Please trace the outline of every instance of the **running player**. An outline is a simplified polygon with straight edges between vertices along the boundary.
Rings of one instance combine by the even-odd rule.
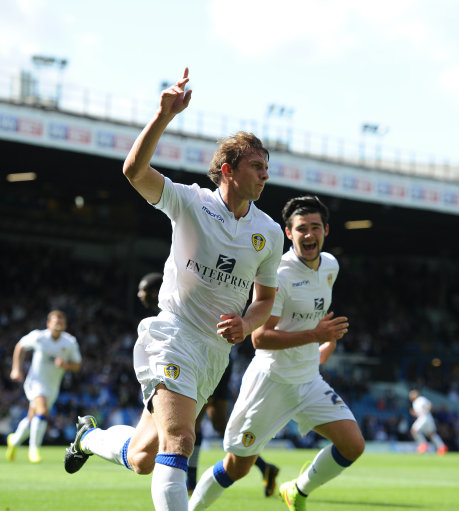
[[[8,435],[6,457],[8,461],[14,461],[16,453],[16,448],[30,436],[29,443],[29,461],[33,463],[40,463],[42,459],[39,451],[46,431],[48,415],[58,396],[61,382],[65,371],[79,371],[81,363],[81,356],[76,338],[65,331],[66,327],[66,316],[63,311],[53,310],[47,316],[46,330],[34,330],[22,337],[16,345],[14,350],[10,377],[14,381],[20,382],[24,381],[24,374],[22,370],[22,362],[27,351],[34,350],[31,365],[24,383],[24,390],[29,403],[28,414],[19,423],[15,432]]]
[[[227,455],[203,474],[190,500],[189,511],[205,509],[219,497],[227,487],[247,474],[259,454],[271,439],[292,419],[298,422],[301,432],[305,433],[312,429],[332,442],[320,451],[310,465],[297,479],[280,485],[280,494],[291,511],[305,510],[307,496],[316,488],[339,474],[363,453],[364,439],[352,413],[343,401],[321,377],[319,367],[334,351],[337,340],[342,338],[349,329],[347,317],[334,317],[333,312],[328,312],[332,297],[332,288],[338,273],[338,263],[332,255],[321,251],[325,238],[329,232],[327,207],[315,196],[305,196],[289,200],[282,212],[287,237],[292,241],[292,247],[283,257],[278,271],[279,287],[270,319],[251,334],[256,353],[244,376],[239,396],[232,411],[225,433],[224,446]]]
[[[409,393],[409,398],[412,404],[410,412],[416,419],[411,428],[411,433],[417,444],[417,451],[422,454],[428,450],[429,446],[428,441],[431,441],[434,445],[439,455],[443,455],[449,450],[437,432],[435,421],[431,412],[432,408],[432,402],[422,395],[421,397],[419,390],[413,388]]]
[[[134,365],[143,393],[145,407],[137,427],[115,426],[105,431],[97,428],[93,417],[88,416],[78,419],[76,438],[66,452],[65,469],[71,473],[79,470],[90,454],[95,454],[143,474],[153,472],[151,490],[155,511],[169,510],[184,511],[189,507],[186,480],[188,459],[192,452],[195,438],[194,427],[196,417],[217,385],[228,363],[230,349],[267,320],[272,309],[277,283],[276,271],[282,254],[283,240],[281,227],[252,203],[260,197],[268,176],[268,152],[254,135],[240,132],[224,140],[218,148],[210,165],[209,176],[217,186],[215,192],[197,185],[187,186],[173,182],[149,165],[163,132],[174,117],[188,106],[192,92],[184,89],[189,80],[187,67],[181,80],[161,93],[159,109],[135,141],[122,170],[132,185],[150,204],[164,212],[170,219],[173,227],[171,252],[165,264],[163,280],[159,295],[160,314],[149,319],[147,327],[139,335],[134,351]],[[252,303],[243,315],[252,285],[254,290]]]
[[[206,406],[202,410],[197,419],[195,428],[196,438],[193,453],[189,459],[187,479],[187,485],[188,493],[191,495],[197,483],[197,469],[199,461],[199,457],[202,440],[201,423],[204,415],[207,414],[216,432],[223,436],[228,419],[228,410],[231,398],[230,383],[232,368],[232,359],[231,359],[218,385],[209,399]],[[276,486],[276,479],[280,469],[275,465],[271,463],[267,463],[260,455],[255,463],[261,473],[265,497],[273,496]]]

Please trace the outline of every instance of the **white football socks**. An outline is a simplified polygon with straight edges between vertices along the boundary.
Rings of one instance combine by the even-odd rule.
[[[14,445],[19,445],[23,443],[29,436],[30,432],[30,421],[26,415],[19,423],[15,432],[11,438],[10,442]]]
[[[176,467],[156,463],[153,473],[151,487],[151,493],[154,505],[156,511],[188,511],[188,497],[186,483],[186,471]]]
[[[35,415],[32,419],[30,425],[30,432],[29,449],[36,449],[40,448],[43,442],[43,438],[47,428],[47,417],[39,415]]]
[[[122,459],[122,450],[125,443],[128,439],[132,437],[135,431],[135,427],[124,425],[117,425],[104,430],[96,428],[84,435],[81,441],[81,449],[87,454],[95,454],[104,459],[113,463],[125,466]]]
[[[220,485],[215,478],[213,471],[214,471],[214,467],[212,466],[205,471],[200,478],[195,489],[194,490],[189,502],[189,511],[199,511],[207,508],[224,493],[225,488]]]
[[[299,490],[306,495],[309,495],[312,491],[340,474],[346,467],[337,463],[333,457],[332,452],[332,443],[320,451],[309,466],[306,471],[299,475],[296,483]]]

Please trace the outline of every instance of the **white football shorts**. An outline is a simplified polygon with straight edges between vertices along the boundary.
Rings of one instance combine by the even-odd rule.
[[[354,416],[348,407],[323,378],[319,373],[311,382],[298,384],[276,382],[258,370],[251,371],[250,364],[243,378],[240,393],[233,409],[225,432],[224,443],[224,450],[240,456],[248,456],[259,454],[270,440],[292,419],[297,422],[301,433],[305,434],[316,426],[327,423],[340,420],[355,420]]]
[[[232,345],[224,340],[220,343],[208,338],[200,331],[185,323],[174,314],[163,311],[157,316],[151,318],[147,329],[140,333],[134,348],[133,358],[136,375],[141,386],[144,404],[148,406],[158,384],[163,383],[167,389],[193,399],[197,402],[196,411],[197,415],[219,382],[229,361],[229,355]],[[145,319],[142,326],[147,326]]]
[[[436,432],[436,427],[433,416],[431,414],[427,414],[416,419],[412,426],[415,431],[420,432],[426,435],[430,435]]]
[[[47,402],[48,410],[52,410],[51,409],[57,399],[59,392],[59,387],[47,385],[45,382],[40,381],[36,379],[27,377],[24,383],[24,391],[27,398],[29,402],[33,402],[36,397],[41,396],[46,397]]]

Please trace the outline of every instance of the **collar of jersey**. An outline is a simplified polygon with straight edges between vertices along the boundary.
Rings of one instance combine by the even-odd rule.
[[[230,214],[234,220],[234,214],[228,207],[222,198],[220,193],[220,189],[218,187],[214,192],[214,193],[217,197],[219,201],[224,207],[228,214]],[[249,214],[251,213],[252,207],[252,202],[254,201],[250,201],[249,204],[249,208],[247,212],[244,216],[239,219],[239,221],[247,221],[249,218]]]
[[[298,262],[302,264],[305,268],[306,269],[312,272],[313,272],[317,271],[311,268],[299,258],[294,250],[294,248],[292,244],[290,248],[290,249],[294,255],[294,256]],[[318,269],[316,270],[319,271],[322,263],[322,256],[320,256],[320,260]]]

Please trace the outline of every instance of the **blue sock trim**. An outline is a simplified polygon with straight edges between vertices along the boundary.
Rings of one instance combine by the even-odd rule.
[[[220,460],[214,465],[213,470],[213,474],[217,482],[224,488],[226,488],[233,484],[234,482],[228,475],[225,470],[223,466],[223,460]]]
[[[182,455],[178,454],[168,453],[162,453],[156,455],[155,463],[157,463],[181,469],[187,472],[188,468],[188,461],[186,457]]]
[[[47,416],[38,414],[35,414],[35,417],[38,418],[38,419],[46,422],[47,420]]]
[[[127,469],[132,470],[132,469],[128,462],[127,455],[128,448],[131,438],[128,438],[124,444],[121,450],[121,455],[122,461],[124,465]]]
[[[346,467],[350,466],[353,462],[354,461],[350,461],[342,456],[335,446],[336,445],[332,445],[331,453],[336,463],[344,467]]]

